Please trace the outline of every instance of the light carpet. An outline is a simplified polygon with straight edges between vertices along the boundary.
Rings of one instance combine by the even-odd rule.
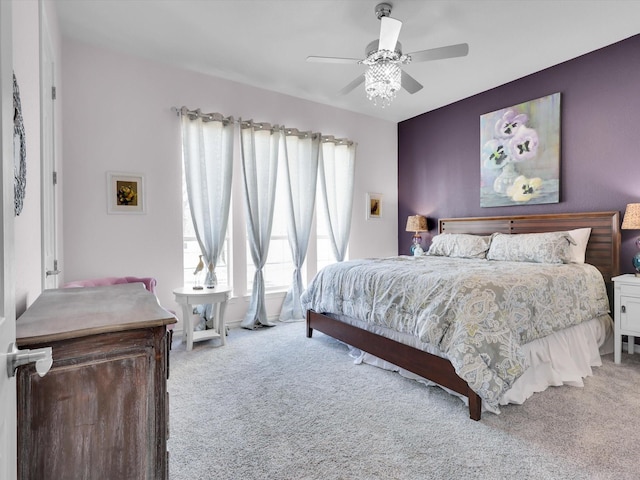
[[[186,352],[184,344],[173,342],[169,383],[170,401],[170,480],[224,479],[388,479],[608,479],[625,480],[640,479],[640,355],[623,354],[623,363],[615,366],[612,355],[603,356],[604,365],[585,380],[585,388],[555,387],[535,395],[523,405],[505,406],[499,416],[485,412],[480,422],[471,421],[463,401],[436,387],[429,387],[394,373],[367,365],[355,365],[346,346],[316,331],[312,339],[306,338],[304,323],[279,323],[274,327],[253,331],[231,328],[225,347],[215,347],[215,341],[196,343],[192,351]]]

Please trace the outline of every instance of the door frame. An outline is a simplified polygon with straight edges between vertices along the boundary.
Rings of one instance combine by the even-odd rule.
[[[56,139],[56,116],[54,91],[56,78],[56,63],[51,34],[43,1],[39,0],[40,46],[40,91],[41,113],[40,123],[41,133],[41,246],[41,261],[42,289],[57,288],[59,268],[58,263],[57,238],[57,205]]]

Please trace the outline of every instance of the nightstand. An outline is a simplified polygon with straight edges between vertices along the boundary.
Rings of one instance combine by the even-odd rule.
[[[633,355],[634,349],[635,336],[640,336],[640,277],[637,277],[633,274],[626,274],[612,278],[614,285],[614,321],[615,325],[614,334],[614,363],[618,364],[621,360],[622,340],[622,335],[628,335],[628,352]]]
[[[182,306],[183,316],[183,337],[186,342],[186,350],[192,350],[194,342],[216,338],[220,338],[221,342],[220,345],[224,346],[226,342],[226,327],[224,318],[226,306],[231,294],[231,288],[220,288],[195,290],[191,287],[182,287],[173,290],[176,302]],[[195,331],[192,321],[193,305],[212,304],[213,310],[215,328],[201,331]]]

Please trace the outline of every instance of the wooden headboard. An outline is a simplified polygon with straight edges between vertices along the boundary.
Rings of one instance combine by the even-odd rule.
[[[592,229],[586,251],[586,262],[593,265],[600,270],[607,284],[611,283],[611,278],[619,274],[620,234],[620,225],[619,212],[615,211],[608,212],[598,212],[526,215],[485,217],[439,219],[438,233],[464,233],[482,235],[487,235],[497,232],[508,234],[529,233],[537,233],[553,231],[562,231],[588,227]]]

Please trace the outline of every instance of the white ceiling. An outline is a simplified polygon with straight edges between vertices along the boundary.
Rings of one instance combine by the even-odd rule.
[[[393,17],[403,22],[399,40],[405,53],[465,42],[471,47],[467,57],[411,64],[403,68],[425,87],[413,96],[402,90],[389,108],[381,109],[367,100],[362,85],[344,97],[336,93],[365,70],[362,65],[307,63],[308,55],[363,58],[365,45],[378,37],[380,26],[373,10],[383,0],[54,0],[63,36],[192,70],[396,122],[424,113],[640,33],[640,0],[391,0]]]

